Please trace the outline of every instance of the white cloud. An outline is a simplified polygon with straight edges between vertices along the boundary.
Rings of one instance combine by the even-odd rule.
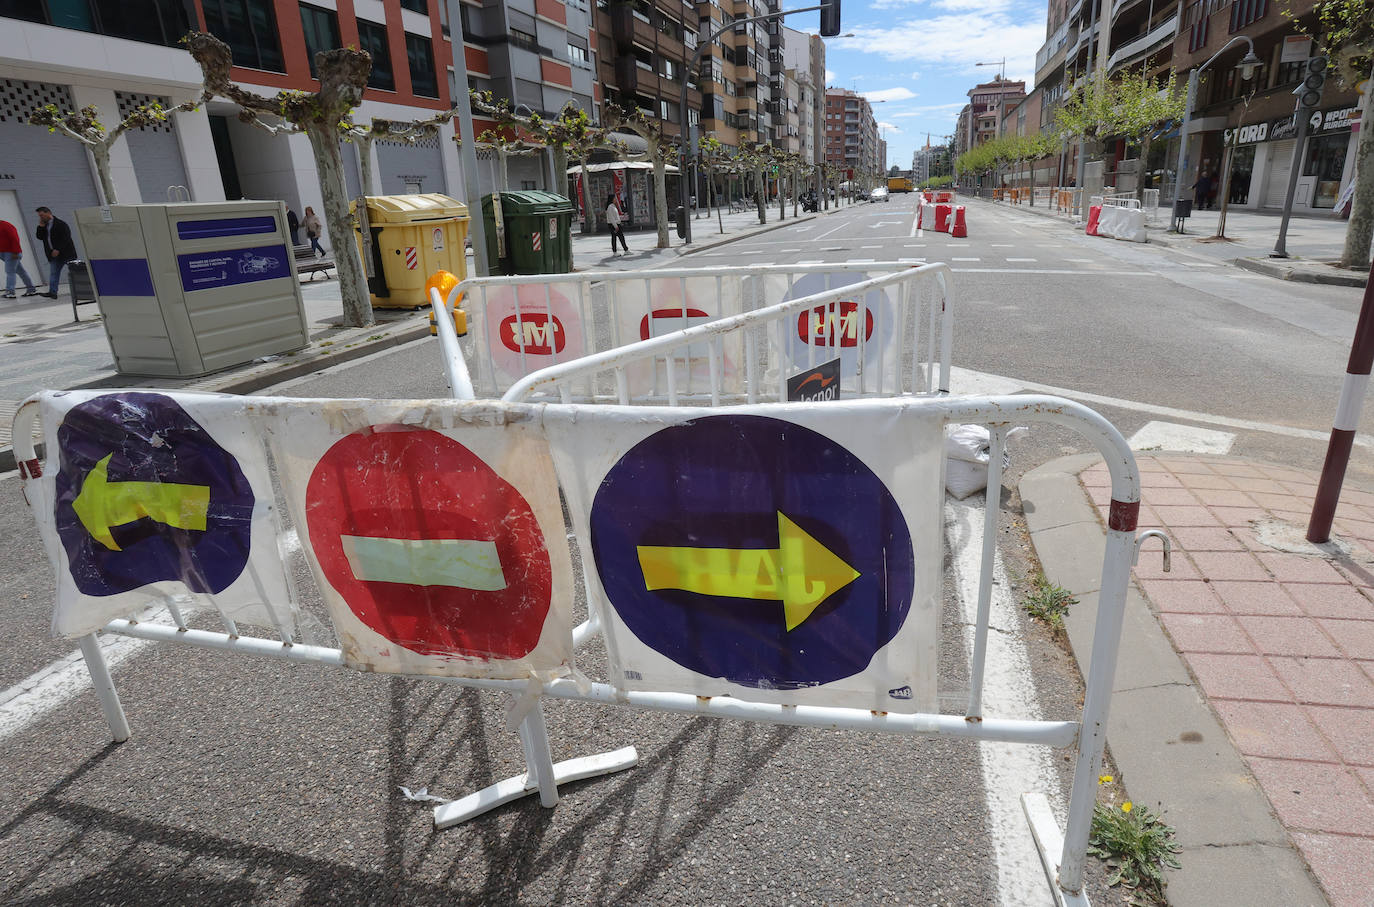
[[[1026,12],[1015,18],[1002,11],[966,12],[921,19],[907,19],[884,26],[854,26],[855,38],[846,40],[847,48],[881,56],[891,61],[916,60],[929,66],[957,67],[991,78],[990,74],[974,68],[974,63],[986,61],[989,51],[983,42],[970,40],[971,35],[995,34],[997,38],[997,54],[1006,56],[1008,72],[1033,72],[1036,53],[1044,41],[1044,9],[1037,14]]]
[[[836,81],[837,77],[836,73],[832,70],[826,68],[824,76],[827,85],[834,83]]]
[[[917,97],[916,93],[904,87],[896,87],[892,88],[873,91],[861,92],[871,102],[889,102],[906,100]]]
[[[880,121],[876,124],[880,130],[887,130],[898,133],[902,132],[901,128],[894,124],[893,123]]]

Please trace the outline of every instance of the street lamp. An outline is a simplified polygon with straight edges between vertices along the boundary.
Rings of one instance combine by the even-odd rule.
[[[1246,35],[1235,35],[1209,59],[1203,65],[1189,72],[1183,115],[1179,130],[1180,144],[1174,199],[1176,203],[1182,196],[1183,182],[1189,169],[1188,150],[1188,128],[1197,92],[1200,74],[1214,62],[1228,49],[1238,41],[1244,41],[1248,46],[1248,51],[1235,67],[1242,79],[1247,81],[1251,79],[1262,62],[1255,53],[1253,41]],[[1179,226],[1179,220],[1175,218],[1175,227]]]

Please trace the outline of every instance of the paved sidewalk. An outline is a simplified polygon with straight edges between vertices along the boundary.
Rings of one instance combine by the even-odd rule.
[[[1128,794],[1144,804],[1161,803],[1183,846],[1182,869],[1170,875],[1169,900],[1176,907],[1224,904],[1369,906],[1374,903],[1374,492],[1346,484],[1334,524],[1335,544],[1318,548],[1303,540],[1317,476],[1305,471],[1238,459],[1162,453],[1137,455],[1143,488],[1140,529],[1162,528],[1173,541],[1172,571],[1164,574],[1158,543],[1144,544],[1129,600],[1107,741]],[[1099,457],[1079,456],[1060,459],[1025,475],[1020,487],[1034,543],[1048,577],[1080,597],[1068,620],[1070,641],[1086,672],[1110,483]]]
[[[1347,221],[1325,215],[1296,215],[1291,218],[1286,241],[1287,259],[1268,258],[1277,240],[1281,218],[1278,212],[1229,209],[1227,213],[1225,240],[1214,240],[1220,210],[1199,210],[1185,222],[1185,233],[1181,235],[1167,232],[1171,222],[1171,208],[1161,207],[1155,211],[1147,233],[1149,243],[1184,249],[1281,279],[1362,287],[1367,281],[1367,272],[1341,269],[1328,264],[1339,260],[1344,247]],[[978,198],[979,203],[996,205],[1073,224],[1073,218],[1039,204],[999,202]],[[1119,242],[1103,236],[1102,242]]]

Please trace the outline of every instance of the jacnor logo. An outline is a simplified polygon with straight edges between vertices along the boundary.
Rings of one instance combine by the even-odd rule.
[[[513,352],[522,352],[534,355],[548,355],[562,352],[566,345],[566,333],[560,320],[543,313],[529,313],[521,315],[510,315],[500,323],[499,336],[504,346]]]
[[[643,317],[640,324],[640,339],[645,340],[651,337],[650,327],[651,319],[656,322],[661,319],[669,323],[660,326],[660,334],[665,326],[670,330],[676,330],[694,326],[706,320],[710,320],[710,315],[702,309],[690,308],[660,308]]]
[[[856,347],[859,342],[858,336],[859,304],[851,301],[843,301],[838,303],[820,306],[802,313],[798,317],[797,329],[799,338],[804,342],[819,347]],[[874,329],[873,313],[864,307],[864,337],[865,343],[872,338]]]

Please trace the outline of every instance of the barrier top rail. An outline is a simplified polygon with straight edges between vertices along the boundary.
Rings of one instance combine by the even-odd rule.
[[[529,773],[435,810],[436,824],[445,825],[537,789],[545,806],[557,803],[557,782],[633,765],[625,751],[552,765],[538,700],[555,698],[779,724],[1034,743],[1075,749],[1071,802],[1062,840],[1046,805],[1025,802],[1055,892],[1079,893],[1101,759],[1130,567],[1138,551],[1139,476],[1129,446],[1107,420],[1078,403],[1047,396],[901,398],[703,409],[460,401],[319,400],[122,390],[45,393],[19,407],[13,433],[25,488],[59,579],[54,632],[79,637],[106,718],[117,741],[130,732],[94,634],[102,632],[239,653],[416,675],[465,686],[515,693]],[[962,715],[937,711],[943,556],[940,471],[945,425],[976,422],[990,427],[989,485],[1000,488],[1005,431],[1021,421],[1053,424],[1078,432],[1102,453],[1113,484],[1086,697],[1076,720],[982,715],[981,691],[990,618],[989,595],[997,507],[988,507],[968,702]],[[787,619],[748,625],[777,635],[757,656],[791,666],[829,645],[855,665],[821,683],[731,682],[734,666],[718,674],[713,645],[680,654],[674,614],[704,620],[695,605],[682,612],[681,594],[770,599]],[[235,501],[232,515],[210,506],[202,535],[185,536],[190,504],[152,517],[152,536],[88,522],[99,510],[64,517],[77,483],[103,485],[108,481],[168,482],[166,494],[187,495],[191,480],[204,481],[211,501],[249,489],[272,502],[279,484],[284,507]],[[775,517],[778,551],[756,556],[804,560],[782,569],[783,600],[738,586],[759,579],[752,566],[731,581],[725,568],[664,540],[667,529],[752,525],[755,504]],[[423,640],[397,621],[414,609],[387,590],[419,581],[412,571],[425,573],[424,588],[480,603],[514,594],[546,600],[540,621],[467,640],[494,615],[528,611],[484,606]],[[184,547],[151,586],[118,592],[71,585],[99,581],[108,562],[122,582],[147,539],[186,546],[219,533],[241,533],[245,574],[221,587],[214,571],[224,557]],[[274,538],[280,513],[290,515],[341,645],[337,648],[294,642],[294,594]],[[584,682],[573,674],[572,563],[565,538],[578,546],[590,608],[607,634],[608,681]],[[477,539],[409,537],[397,521],[415,518],[432,529],[436,515],[466,506],[474,483],[485,483],[513,508],[478,516]],[[223,633],[193,626],[165,591],[183,582],[200,610],[220,611]],[[197,475],[127,472],[192,459],[209,472]],[[29,439],[41,413],[52,467],[45,470]],[[127,619],[153,602],[167,603],[171,621]],[[645,625],[668,634],[674,656],[641,640]],[[754,621],[757,608],[727,608],[711,620]],[[243,632],[237,621],[277,629],[277,641]],[[838,487],[846,494],[808,512],[799,510]],[[647,343],[655,351],[684,339],[666,336]],[[370,527],[355,523],[381,508],[384,519]],[[738,480],[721,486],[722,469],[738,471]],[[536,537],[545,540],[537,559],[526,549]],[[197,446],[198,458],[179,457],[183,444]],[[640,499],[657,502],[642,521]],[[642,486],[654,474],[665,486]]]
[[[789,310],[799,317],[794,330],[714,340],[715,364],[706,345],[678,350],[671,360],[642,364],[626,373],[624,384],[586,379],[558,388],[563,402],[665,402],[698,403],[753,400],[770,393],[779,376],[841,357],[846,395],[936,394],[947,387],[953,312],[948,272],[910,262],[825,265],[761,265],[704,269],[688,268],[632,272],[591,272],[470,279],[457,285],[446,304],[451,308],[459,298],[468,318],[468,336],[458,343],[467,361],[474,393],[481,398],[500,397],[529,374],[683,329],[833,291],[837,293],[814,304],[830,306],[803,318],[801,304]],[[869,278],[898,274],[908,277],[878,284],[866,283]]]

